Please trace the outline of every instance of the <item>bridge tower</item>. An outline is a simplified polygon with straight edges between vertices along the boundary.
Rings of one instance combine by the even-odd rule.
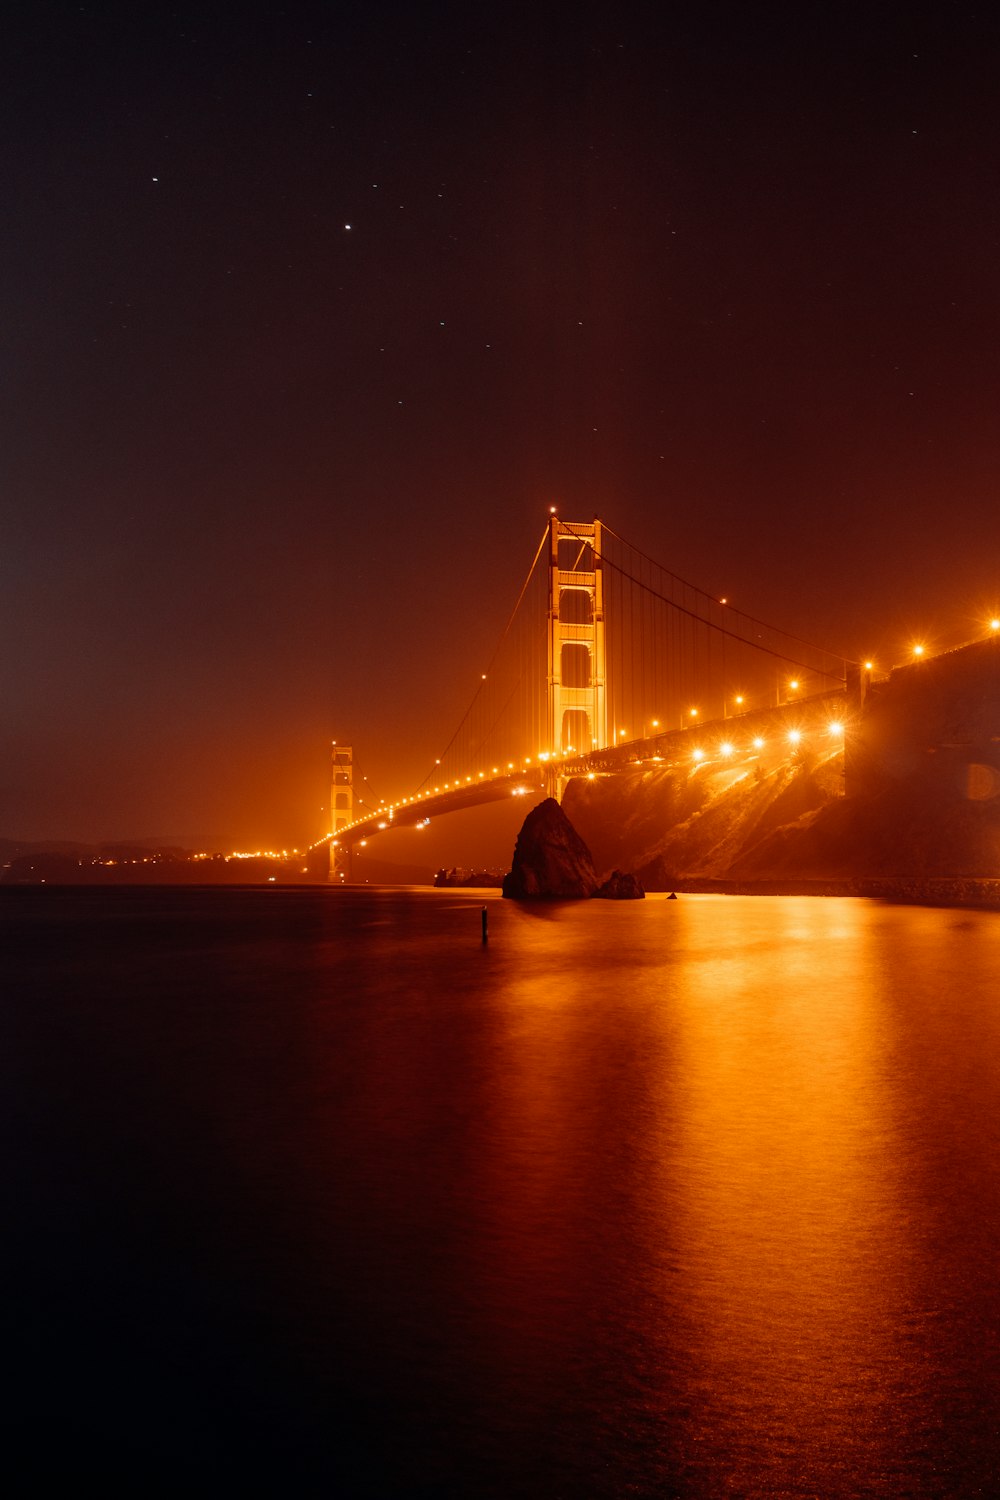
[[[570,523],[553,516],[550,521],[548,637],[548,750],[555,753],[573,749],[584,753],[607,746],[605,630],[601,538],[601,522]]]
[[[349,879],[349,863],[350,851],[348,842],[339,839],[339,834],[353,819],[353,751],[351,746],[342,745],[334,741],[332,745],[330,808],[330,879],[339,882]]]

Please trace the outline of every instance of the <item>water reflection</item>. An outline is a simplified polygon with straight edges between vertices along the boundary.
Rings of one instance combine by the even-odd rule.
[[[548,907],[544,919],[498,899],[490,905],[490,943],[480,943],[479,896],[293,893],[277,904],[246,893],[138,895],[107,896],[106,923],[73,949],[74,895],[63,928],[46,906],[46,939],[16,942],[7,1068],[13,1158],[19,1175],[20,1361],[59,1346],[62,1371],[89,1370],[95,1347],[106,1351],[100,1381],[63,1376],[81,1438],[70,1459],[101,1473],[109,1411],[137,1454],[170,1451],[176,1489],[190,1475],[173,1434],[197,1429],[218,1473],[240,1472],[281,1493],[532,1496],[959,1496],[993,1493],[1000,1462],[1000,1002],[1000,917],[833,900],[708,898]]]
[[[844,1477],[883,1474],[886,1454],[906,1451],[907,1374],[896,1352],[912,1299],[913,1252],[898,1174],[899,1140],[891,1099],[881,1085],[888,1039],[884,998],[870,959],[864,915],[858,903],[801,900],[788,899],[768,923],[769,954],[763,954],[758,912],[746,904],[729,915],[724,951],[688,973],[676,1065],[684,1089],[674,1149],[665,1154],[659,1189],[664,1213],[677,1216],[683,1282],[672,1287],[684,1308],[686,1374],[698,1392],[705,1431],[724,1436],[732,1484],[740,1494],[777,1485],[802,1468],[825,1494],[842,1492]]]
[[[936,984],[954,961],[947,916],[804,898],[778,902],[687,900],[665,914],[650,906],[617,926],[580,932],[568,913],[552,942],[539,938],[537,923],[504,988],[475,1198],[482,1213],[469,1264],[493,1293],[495,1354],[508,1390],[525,1394],[531,1411],[559,1411],[569,1370],[576,1409],[599,1431],[608,1461],[626,1473],[640,1449],[647,1478],[694,1494],[937,1493],[925,1470],[927,1450],[952,1442],[944,1428],[955,1403],[941,1400],[943,1310],[938,1271],[926,1252],[938,1209],[935,1191],[927,1192],[924,1108],[905,1058],[914,1020],[942,1004]],[[989,1460],[978,1391],[964,1417],[970,1446],[951,1457],[958,1494],[963,1470]]]

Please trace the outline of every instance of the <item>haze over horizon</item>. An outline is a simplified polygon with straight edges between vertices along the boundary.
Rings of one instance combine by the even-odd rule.
[[[971,638],[1000,606],[998,254],[1000,250],[1000,17],[967,4],[863,7],[540,7],[478,15],[462,7],[283,5],[71,8],[44,0],[5,13],[0,61],[6,232],[0,244],[5,332],[2,370],[0,835],[29,839],[217,838],[230,847],[301,847],[325,832],[330,739],[350,742],[378,797],[413,791],[459,720],[509,613],[553,503],[568,520],[600,516],[662,563],[753,613],[848,655],[900,661],[915,635],[940,647]]]

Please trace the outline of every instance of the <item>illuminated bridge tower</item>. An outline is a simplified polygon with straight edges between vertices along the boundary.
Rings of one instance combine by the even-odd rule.
[[[548,640],[548,748],[550,752],[588,751],[607,747],[605,630],[600,522],[570,523],[553,516],[550,522]]]
[[[349,859],[350,851],[348,842],[339,838],[339,834],[353,819],[353,754],[351,746],[340,745],[334,740],[332,748],[330,807],[330,878],[338,882],[349,878]]]

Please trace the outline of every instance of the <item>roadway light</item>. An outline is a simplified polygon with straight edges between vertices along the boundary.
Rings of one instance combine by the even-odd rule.
[[[797,745],[801,739],[801,731],[794,729],[788,732],[788,740],[793,745]]]
[[[765,741],[759,736],[754,738],[753,744],[756,749],[760,749],[763,748]]]
[[[700,749],[695,749],[692,754],[692,759],[699,763],[704,757],[704,751]]]
[[[994,618],[990,622],[990,629],[994,632],[1000,632],[1000,619]]]
[[[917,644],[912,647],[914,657],[919,658],[923,656],[925,651],[925,646],[921,644]]]
[[[870,660],[864,662],[864,669],[869,672],[873,670],[874,663]]]
[[[789,688],[791,691],[795,691],[799,689],[800,683],[798,679],[793,679],[789,681]]]
[[[719,752],[723,757],[731,757],[734,752],[734,746],[730,743],[727,742],[720,745]]]
[[[843,732],[843,726],[841,723],[834,721],[829,724],[828,729],[828,733],[832,736],[840,736]]]

